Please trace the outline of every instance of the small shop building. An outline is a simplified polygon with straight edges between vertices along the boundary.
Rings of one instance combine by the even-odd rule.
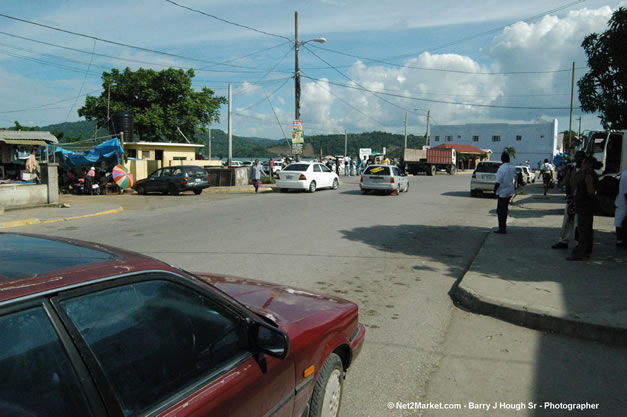
[[[47,162],[47,148],[49,144],[54,144],[58,142],[56,137],[47,131],[22,131],[0,130],[0,208],[6,209],[56,203],[58,199],[58,189],[57,166]],[[36,151],[39,175],[35,176],[26,170],[26,162],[33,150]]]

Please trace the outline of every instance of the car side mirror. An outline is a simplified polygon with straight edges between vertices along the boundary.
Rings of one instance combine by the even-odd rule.
[[[271,356],[281,359],[286,358],[289,353],[289,349],[290,345],[289,340],[289,336],[284,332],[265,323],[258,322],[254,324],[252,331],[253,338],[256,348],[260,351]]]

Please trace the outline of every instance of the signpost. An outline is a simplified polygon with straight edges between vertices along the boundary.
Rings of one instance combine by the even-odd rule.
[[[304,136],[302,121],[298,120],[294,120],[293,124],[292,141],[292,154],[297,155],[302,155],[303,152]]]

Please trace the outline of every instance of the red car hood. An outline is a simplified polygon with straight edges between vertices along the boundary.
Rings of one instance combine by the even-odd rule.
[[[194,274],[215,286],[248,307],[280,324],[294,323],[313,315],[332,311],[357,309],[355,304],[339,298],[319,294],[291,287],[260,281],[224,276],[201,274]]]

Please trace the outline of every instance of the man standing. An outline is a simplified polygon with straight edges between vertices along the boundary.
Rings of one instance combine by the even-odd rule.
[[[93,187],[95,176],[95,167],[92,166],[86,174],[85,176],[85,180],[84,187],[85,194],[93,195]]]
[[[35,176],[35,180],[38,184],[39,182],[38,168],[38,164],[35,154],[36,156],[36,150],[37,149],[33,148],[26,162],[26,169],[29,173],[34,175]]]
[[[566,260],[576,261],[590,256],[593,248],[593,223],[595,199],[596,191],[598,183],[598,176],[594,170],[597,169],[597,162],[595,158],[591,156],[586,156],[582,162],[580,171],[577,176],[575,195],[575,206],[577,217],[577,227],[579,235],[579,240],[577,245]]]
[[[263,166],[260,164],[258,159],[256,159],[254,163],[251,167],[250,176],[252,184],[253,185],[255,189],[255,193],[258,193],[258,189],[261,183],[261,176],[266,174],[263,171]]]
[[[273,177],[274,175],[274,162],[272,158],[270,158],[269,161],[269,173],[270,177]]]
[[[580,168],[585,155],[584,151],[577,151],[575,155],[575,165],[571,164],[567,167],[563,182],[566,194],[566,206],[563,217],[563,221],[560,233],[560,241],[552,246],[553,249],[567,249],[571,233],[574,228],[575,218],[575,197],[574,195],[576,187],[576,176]]]
[[[616,245],[620,247],[627,247],[627,169],[621,175],[619,187],[619,191],[616,198],[615,204],[616,208],[615,213],[616,241]]]
[[[502,165],[499,168],[496,174],[496,182],[494,188],[494,193],[498,196],[497,209],[498,224],[499,228],[493,233],[506,234],[506,225],[508,213],[508,208],[510,200],[514,192],[514,179],[516,175],[516,169],[510,162],[510,156],[506,151],[501,154]]]

